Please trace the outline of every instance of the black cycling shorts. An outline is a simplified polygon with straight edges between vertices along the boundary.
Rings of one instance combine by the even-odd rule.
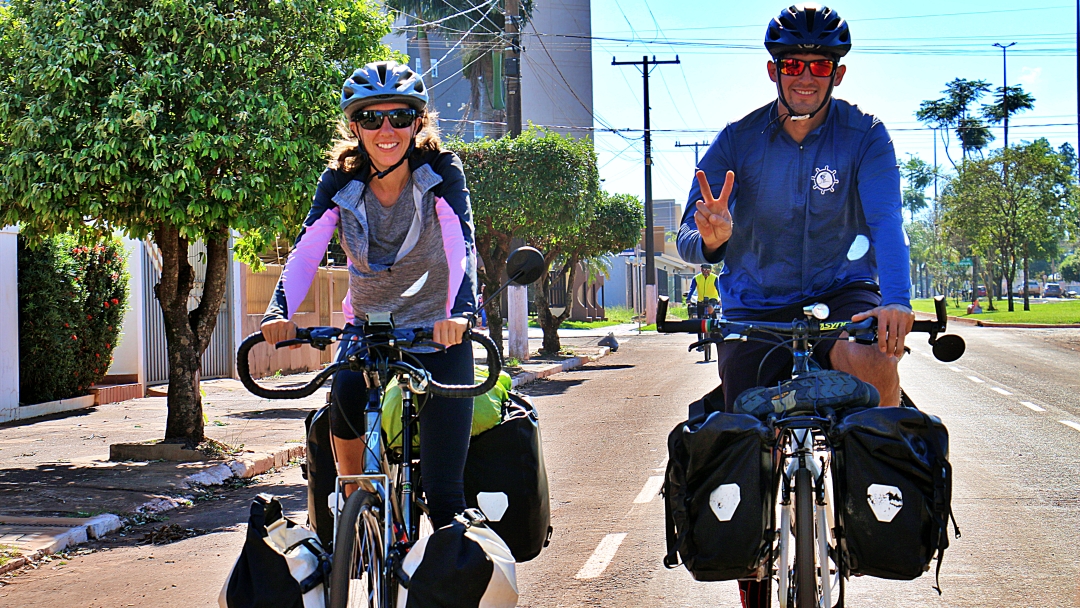
[[[735,400],[745,390],[759,386],[769,386],[791,377],[793,358],[789,351],[782,347],[772,350],[773,344],[749,342],[728,342],[717,344],[717,365],[724,396],[724,411],[732,413]],[[828,305],[830,309],[829,321],[849,321],[853,315],[867,311],[880,305],[881,297],[876,285],[859,283],[846,286],[821,297],[754,317],[753,320],[782,323],[804,318],[803,307],[820,302]],[[812,357],[822,369],[832,369],[829,356],[834,340],[819,342],[815,347]]]

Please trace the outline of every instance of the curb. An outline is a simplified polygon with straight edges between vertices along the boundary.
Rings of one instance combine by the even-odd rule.
[[[589,355],[579,356],[568,359],[557,365],[535,372],[525,372],[513,377],[511,383],[513,388],[559,373],[580,367],[589,362],[595,361],[607,355],[610,351],[610,347],[601,347],[600,353],[593,355]]]
[[[57,553],[71,546],[85,543],[92,539],[99,539],[112,532],[122,528],[122,520],[114,514],[106,513],[91,518],[84,524],[70,528],[65,532],[54,537],[52,544],[39,550],[28,556],[24,556],[14,559],[0,567],[0,575],[21,567],[46,555]],[[39,518],[4,518],[8,522],[17,522],[22,519],[29,520],[35,520]]]
[[[956,323],[961,325],[994,328],[1016,328],[1039,329],[1075,329],[1080,328],[1080,324],[1048,324],[1026,323],[1007,323],[988,321],[966,317],[962,317],[948,316],[949,323]],[[934,316],[929,313],[924,313],[920,312],[919,314],[924,315],[926,319],[933,320]]]

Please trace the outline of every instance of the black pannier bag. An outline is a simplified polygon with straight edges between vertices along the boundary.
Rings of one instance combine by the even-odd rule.
[[[878,407],[850,413],[835,426],[831,437],[835,455],[834,479],[840,503],[839,511],[847,573],[899,580],[913,580],[929,569],[932,558],[937,554],[939,572],[943,552],[948,547],[947,524],[951,514],[952,471],[948,459],[948,431],[939,419],[909,407]]]
[[[498,425],[472,438],[465,467],[464,480],[466,502],[470,508],[479,508],[488,520],[488,526],[504,540],[518,563],[534,559],[548,543],[551,534],[549,492],[537,412],[527,397],[511,391],[504,407],[503,421]]]
[[[240,556],[228,576],[219,594],[218,603],[220,608],[320,608],[326,606],[331,559],[312,532],[283,517],[281,503],[273,496],[259,494],[251,504],[247,534]]]
[[[302,469],[308,487],[307,498],[308,520],[309,525],[317,534],[322,544],[328,551],[332,551],[332,543],[334,532],[334,518],[329,505],[337,475],[330,434],[330,414],[328,405],[308,413],[305,421],[306,433],[306,462]]]
[[[773,450],[774,434],[763,422],[749,415],[715,412],[679,425],[668,435],[669,458],[664,486],[667,550],[664,563],[667,568],[675,568],[680,560],[697,581],[716,581],[757,577],[769,553],[775,533],[774,499],[775,491]]]

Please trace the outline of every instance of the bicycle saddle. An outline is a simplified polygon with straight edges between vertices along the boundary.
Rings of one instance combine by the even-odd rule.
[[[749,389],[740,394],[734,404],[734,412],[747,414],[763,419],[770,414],[791,414],[814,413],[818,408],[827,407],[835,410],[857,407],[876,407],[881,398],[875,387],[849,374],[833,370],[818,370],[772,386]]]

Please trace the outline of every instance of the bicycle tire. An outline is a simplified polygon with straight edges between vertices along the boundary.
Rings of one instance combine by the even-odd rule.
[[[357,489],[349,496],[339,516],[337,534],[332,562],[329,608],[390,608],[389,589],[384,573],[386,551],[383,545],[383,527],[378,495]]]
[[[703,346],[704,352],[704,358],[705,362],[711,361],[712,355],[712,343],[707,343]]]
[[[796,608],[817,608],[817,581],[815,565],[815,551],[814,500],[811,471],[804,467],[796,470],[795,483],[795,540],[796,544],[795,561],[795,588]]]

